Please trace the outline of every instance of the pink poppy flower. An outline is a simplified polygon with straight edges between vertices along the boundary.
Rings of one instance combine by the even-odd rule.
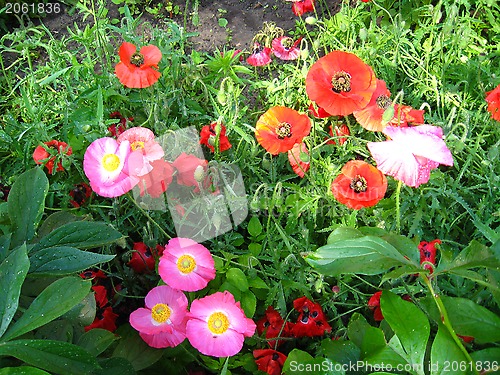
[[[85,153],[83,164],[84,172],[89,179],[92,190],[98,194],[105,197],[115,197],[120,196],[131,190],[139,181],[136,177],[130,175],[128,167],[127,159],[130,153],[130,145],[128,141],[125,141],[120,144],[113,138],[105,137],[96,140],[90,144]]]
[[[206,167],[208,165],[208,161],[197,157],[194,155],[183,153],[181,153],[171,165],[177,170],[177,183],[181,185],[188,186],[194,186],[198,187],[198,183],[203,181]]]
[[[301,43],[302,37],[294,42],[292,38],[285,36],[280,37],[276,38],[272,41],[272,51],[275,56],[283,60],[296,60],[300,56],[301,50],[297,46]]]
[[[209,281],[213,280],[216,274],[214,266],[214,261],[210,252],[206,247],[188,238],[173,238],[167,244],[159,263],[158,272],[163,281],[172,287],[179,290],[192,292],[200,290],[206,287]]]
[[[132,312],[129,319],[131,326],[138,331],[145,342],[150,346],[156,348],[174,347],[181,343],[185,339],[186,335],[187,308],[188,302],[187,298],[181,291],[174,289],[167,285],[163,285],[154,288],[145,296],[145,308],[140,308]]]
[[[417,187],[423,183],[428,182],[431,170],[436,168],[441,164],[449,166],[453,166],[453,159],[450,151],[443,140],[443,133],[442,128],[429,125],[419,125],[421,126],[403,128],[390,126],[385,127],[382,132],[392,139],[384,142],[369,142],[367,145],[373,157],[377,163],[377,168],[383,173],[403,182],[407,185],[413,187]]]
[[[135,127],[127,130],[120,134],[117,140],[119,144],[124,141],[128,141],[130,145],[130,153],[128,161],[130,172],[136,176],[142,176],[150,172],[153,168],[151,162],[159,159],[164,156],[164,152],[159,143],[155,141],[154,133],[150,129],[139,127]]]
[[[310,164],[310,160],[308,151],[306,145],[302,142],[300,143],[296,143],[290,151],[288,151],[288,158],[293,170],[299,177],[303,178],[305,174],[309,170]]]
[[[253,50],[252,54],[246,59],[247,63],[253,66],[264,66],[270,63],[271,61],[271,55],[272,51],[271,48],[262,46],[258,43],[254,43]]]
[[[252,319],[247,318],[241,308],[240,303],[235,301],[234,297],[229,291],[222,292],[218,292],[200,299],[192,302],[186,329],[186,335],[192,346],[199,350],[202,354],[211,356],[220,357],[232,356],[238,353],[243,347],[244,337],[250,337],[255,333],[256,326]]]

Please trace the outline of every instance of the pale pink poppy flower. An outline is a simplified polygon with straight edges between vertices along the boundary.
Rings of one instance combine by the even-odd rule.
[[[162,256],[159,261],[158,272],[164,282],[174,288],[179,290],[192,292],[200,290],[206,287],[209,281],[214,280],[216,273],[214,266],[214,261],[210,252],[207,248],[191,239],[178,237],[170,240],[166,246]]]
[[[300,55],[301,51],[298,46],[303,38],[300,38],[294,42],[292,38],[285,36],[280,37],[276,38],[272,41],[272,51],[275,56],[283,60],[296,60]]]
[[[218,292],[192,302],[186,329],[186,335],[192,346],[199,350],[202,354],[217,357],[223,357],[232,356],[238,353],[243,348],[244,337],[250,337],[255,333],[256,325],[252,319],[247,318],[239,303],[235,301],[234,297],[229,291],[222,292]]]
[[[188,186],[196,186],[204,180],[205,176],[205,171],[208,164],[208,161],[204,159],[201,159],[191,154],[187,154],[183,152],[175,159],[172,165],[177,171],[177,183],[181,185]]]
[[[128,141],[118,144],[114,138],[104,137],[96,140],[89,145],[84,155],[83,166],[85,174],[89,179],[92,190],[103,197],[118,197],[128,192],[139,182],[135,176],[131,176],[128,170],[128,159],[130,152],[130,145]]]
[[[129,166],[130,173],[136,176],[142,176],[150,172],[153,168],[151,162],[159,159],[164,156],[164,152],[161,146],[155,139],[154,133],[149,129],[141,127],[133,127],[120,134],[117,140],[119,144],[124,141],[128,141],[130,145]]]
[[[154,288],[145,296],[145,308],[140,308],[132,312],[129,319],[131,326],[138,331],[143,339],[149,346],[157,348],[175,347],[185,339],[186,335],[187,310],[188,302],[187,298],[181,291],[174,289],[167,285],[163,285]]]
[[[402,128],[390,126],[386,127],[381,131],[391,139],[384,142],[369,142],[367,146],[376,162],[379,170],[385,174],[389,175],[411,187],[417,187],[424,183],[428,182],[431,170],[436,168],[441,164],[449,166],[453,166],[453,160],[452,155],[442,138],[443,134],[442,128],[429,125],[422,125],[418,126]]]
[[[271,55],[272,51],[271,48],[263,46],[258,43],[254,43],[253,50],[252,54],[246,59],[247,63],[253,66],[264,66],[270,63],[271,61]]]

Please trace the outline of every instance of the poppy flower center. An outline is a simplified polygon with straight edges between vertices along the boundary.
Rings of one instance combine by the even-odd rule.
[[[192,272],[195,268],[196,267],[196,263],[195,259],[191,256],[185,254],[178,258],[178,259],[176,264],[179,271],[184,274],[188,274]]]
[[[273,353],[272,358],[273,361],[277,361],[279,359],[279,355],[277,353]]]
[[[131,143],[131,147],[132,151],[135,151],[139,149],[144,149],[144,142],[140,141],[135,141]]]
[[[351,76],[349,73],[342,71],[338,72],[336,72],[333,76],[331,82],[332,86],[332,90],[337,93],[344,92],[348,92],[351,90],[350,79],[351,81]]]
[[[381,95],[376,99],[376,103],[379,108],[386,110],[392,103],[388,96],[384,95]]]
[[[282,39],[281,43],[283,47],[287,50],[288,50],[292,47],[294,43],[292,38],[287,37],[283,39]]]
[[[228,330],[229,326],[229,320],[227,316],[223,313],[221,312],[215,312],[209,316],[207,324],[210,331],[215,334],[222,334]]]
[[[141,53],[137,52],[136,52],[131,56],[130,61],[130,63],[138,67],[139,67],[144,64],[144,57]]]
[[[167,304],[159,303],[155,305],[154,305],[151,311],[152,318],[158,323],[163,323],[167,321],[170,317],[172,311]]]
[[[279,139],[283,139],[286,137],[291,137],[292,135],[291,130],[291,126],[289,123],[283,122],[282,121],[275,129],[275,131]]]
[[[367,189],[367,182],[365,178],[359,175],[357,175],[351,180],[350,184],[350,188],[354,190],[355,193],[365,192]]]
[[[120,164],[120,160],[118,156],[114,154],[107,154],[102,158],[101,163],[104,169],[109,172],[113,172],[113,171],[117,170]]]

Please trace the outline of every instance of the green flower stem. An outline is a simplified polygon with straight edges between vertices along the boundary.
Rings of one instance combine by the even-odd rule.
[[[168,239],[172,238],[156,221],[141,207],[131,195],[130,192],[126,194],[134,204],[145,217],[158,228],[161,233]]]
[[[396,231],[399,235],[401,229],[401,225],[400,210],[400,196],[402,184],[402,181],[398,181],[398,183],[396,191]]]
[[[435,292],[431,282],[425,273],[419,273],[428,288],[434,301],[436,304],[440,313],[440,317],[442,322],[449,332],[456,344],[460,349],[469,363],[474,363],[471,357],[456,334],[452,326],[447,313],[446,309],[440,296]],[[474,368],[474,373],[477,375],[480,373]]]

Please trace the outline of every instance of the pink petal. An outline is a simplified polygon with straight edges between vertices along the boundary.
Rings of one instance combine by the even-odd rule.
[[[163,332],[155,334],[147,334],[140,332],[141,338],[150,346],[155,348],[159,348],[174,347],[178,345],[183,342],[186,337],[185,333],[175,329],[173,329],[171,333]]]
[[[218,357],[223,357],[232,356],[238,353],[243,348],[244,336],[230,329],[223,334],[219,335],[215,335],[209,330],[206,322],[196,319],[192,319],[187,322],[186,335],[192,346],[199,350],[203,354]]]

